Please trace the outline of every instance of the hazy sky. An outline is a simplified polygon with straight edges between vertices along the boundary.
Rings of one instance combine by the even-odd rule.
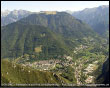
[[[35,12],[42,11],[63,11],[67,10],[76,11],[81,10],[85,8],[90,8],[97,7],[101,5],[109,5],[109,1],[2,1],[1,4],[1,9],[2,11],[6,10],[10,10],[11,11],[15,9],[17,10],[21,9]]]

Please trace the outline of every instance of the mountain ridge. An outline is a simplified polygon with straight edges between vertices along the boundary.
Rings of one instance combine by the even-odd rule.
[[[20,19],[25,17],[31,14],[32,12],[24,10],[15,10],[11,11],[7,10],[6,11],[2,11],[1,14],[1,26],[4,26],[17,21],[20,20]]]
[[[16,22],[3,27],[2,28],[2,52],[3,50],[2,54],[4,54],[3,57],[5,54],[13,56],[17,57],[24,54],[24,53],[31,54],[34,50],[35,47],[34,42],[37,44],[37,49],[41,49],[40,48],[43,43],[42,49],[44,49],[43,53],[41,53],[41,56],[45,56],[46,49],[49,50],[50,54],[52,51],[55,56],[55,54],[57,55],[61,54],[62,55],[66,54],[64,53],[70,54],[67,52],[70,52],[74,47],[80,44],[81,44],[81,40],[83,43],[84,39],[83,39],[86,35],[86,37],[90,36],[92,37],[96,35],[97,35],[89,26],[83,23],[83,22],[76,19],[72,16],[71,15],[64,12],[58,12],[58,13],[54,15],[52,14],[47,15],[43,13],[39,14],[35,14],[29,15],[29,16],[22,19]],[[39,32],[43,31],[45,35],[46,32],[48,37],[47,37]],[[40,42],[39,47],[38,45],[38,41]],[[44,29],[49,29],[49,33],[47,30]],[[78,37],[79,41],[76,40]],[[50,38],[54,38],[53,40]],[[46,39],[48,42],[46,43]],[[10,54],[13,53],[14,55]],[[10,41],[11,39],[12,41],[12,42]],[[47,45],[45,47],[45,44]],[[48,45],[48,48],[45,48],[47,47]],[[58,51],[60,53],[58,54]],[[48,40],[49,38],[49,42]],[[33,42],[31,41],[35,41]],[[74,44],[75,46],[73,46]],[[50,46],[50,50],[49,48]],[[54,51],[55,49],[55,53]],[[27,35],[29,36],[26,36]],[[44,40],[41,40],[42,39]],[[76,42],[73,42],[74,41]],[[25,43],[26,42],[28,43]],[[24,52],[25,51],[27,52]],[[18,52],[20,53],[17,53]]]
[[[73,13],[72,15],[78,19],[83,20],[81,21],[85,22],[91,26],[94,30],[95,31],[101,35],[102,35],[108,30],[109,26],[109,5],[105,5],[101,6],[93,8],[87,8],[83,10],[74,12]]]

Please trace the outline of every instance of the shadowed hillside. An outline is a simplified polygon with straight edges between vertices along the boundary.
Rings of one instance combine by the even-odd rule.
[[[12,85],[12,86],[16,84],[56,84],[61,85],[62,81],[65,83],[70,83],[69,81],[65,79],[60,76],[58,76],[58,75],[51,72],[41,71],[36,70],[31,68],[18,65],[10,62],[6,60],[2,60],[1,65],[1,82],[2,84],[7,83],[5,84],[11,83]]]

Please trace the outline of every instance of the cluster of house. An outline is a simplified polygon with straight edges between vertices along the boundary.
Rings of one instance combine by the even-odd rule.
[[[55,67],[57,63],[60,63],[60,60],[41,60],[43,61],[38,61],[33,63],[33,64],[36,68],[44,70],[47,70],[51,69]]]
[[[84,68],[85,72],[83,73],[87,74],[93,72],[94,70],[95,65],[93,64],[89,64],[89,65],[85,70]]]
[[[81,44],[80,46],[75,48],[74,53],[78,54],[77,53],[78,51],[84,49],[88,48],[89,47]]]
[[[54,68],[56,65],[57,64],[61,62],[61,60],[57,60],[53,59],[54,60],[45,60],[37,61],[33,63],[27,62],[24,64],[21,65],[24,66],[28,66],[42,70],[48,70]]]
[[[93,76],[89,76],[85,81],[87,83],[92,83],[94,78]]]
[[[72,57],[68,56],[64,56],[64,57],[66,61],[64,61],[57,59],[44,60],[40,60],[32,63],[28,62],[24,62],[26,63],[21,65],[25,67],[28,66],[41,70],[48,70],[52,69],[57,65],[55,64],[59,64],[63,66],[67,66],[73,64],[72,59]]]
[[[89,64],[89,65],[85,70],[84,68],[85,72],[83,72],[86,76],[88,73],[92,73],[96,68],[96,63],[97,65],[98,61],[94,61],[96,62],[93,62],[93,64]],[[87,83],[92,83],[94,79],[94,76],[90,76],[90,74],[87,79],[84,81]]]

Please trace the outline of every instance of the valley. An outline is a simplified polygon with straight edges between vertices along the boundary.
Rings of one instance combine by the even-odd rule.
[[[64,55],[62,60],[57,59],[53,59],[53,58],[49,60],[36,60],[31,62],[29,61],[29,57],[25,57],[25,61],[23,60],[23,56],[11,61],[12,62],[14,63],[12,67],[16,69],[16,64],[18,64],[22,66],[22,70],[20,71],[24,71],[24,70],[26,67],[31,68],[31,69],[40,71],[45,72],[52,72],[54,76],[55,74],[57,75],[59,79],[57,80],[60,80],[62,86],[72,86],[70,85],[79,86],[85,86],[89,84],[94,84],[95,80],[95,77],[97,77],[93,74],[97,69],[99,65],[99,63],[104,63],[104,61],[105,61],[107,57],[103,55],[99,54],[99,55],[94,54],[96,53],[90,53],[90,52],[93,48],[89,46],[90,47],[85,47],[81,45],[75,49],[79,49],[77,53],[73,53],[74,55],[76,54],[76,56],[81,53],[86,54],[86,56],[81,56],[77,59],[75,60],[73,59],[74,57]],[[73,72],[71,72],[72,70],[68,70],[70,69],[74,69],[73,70]],[[65,84],[64,80],[66,80],[67,83]],[[74,75],[72,79],[71,76],[71,75]],[[30,73],[30,70],[28,70],[28,73]],[[101,73],[102,72],[98,73],[101,74]],[[62,78],[62,79],[60,78],[61,76]],[[88,56],[87,54],[88,51]],[[69,72],[67,71],[71,71]],[[82,47],[84,48],[81,48]]]
[[[38,87],[43,86],[61,87],[68,86],[72,86],[76,87],[98,86],[97,84],[109,85],[109,77],[108,79],[109,73],[109,30],[108,9],[109,5],[105,6],[101,6],[89,9],[87,8],[81,11],[76,12],[64,11],[49,11],[43,10],[45,11],[34,12],[23,10],[3,11],[1,15],[2,19],[1,30],[1,82],[2,86],[34,86]]]

